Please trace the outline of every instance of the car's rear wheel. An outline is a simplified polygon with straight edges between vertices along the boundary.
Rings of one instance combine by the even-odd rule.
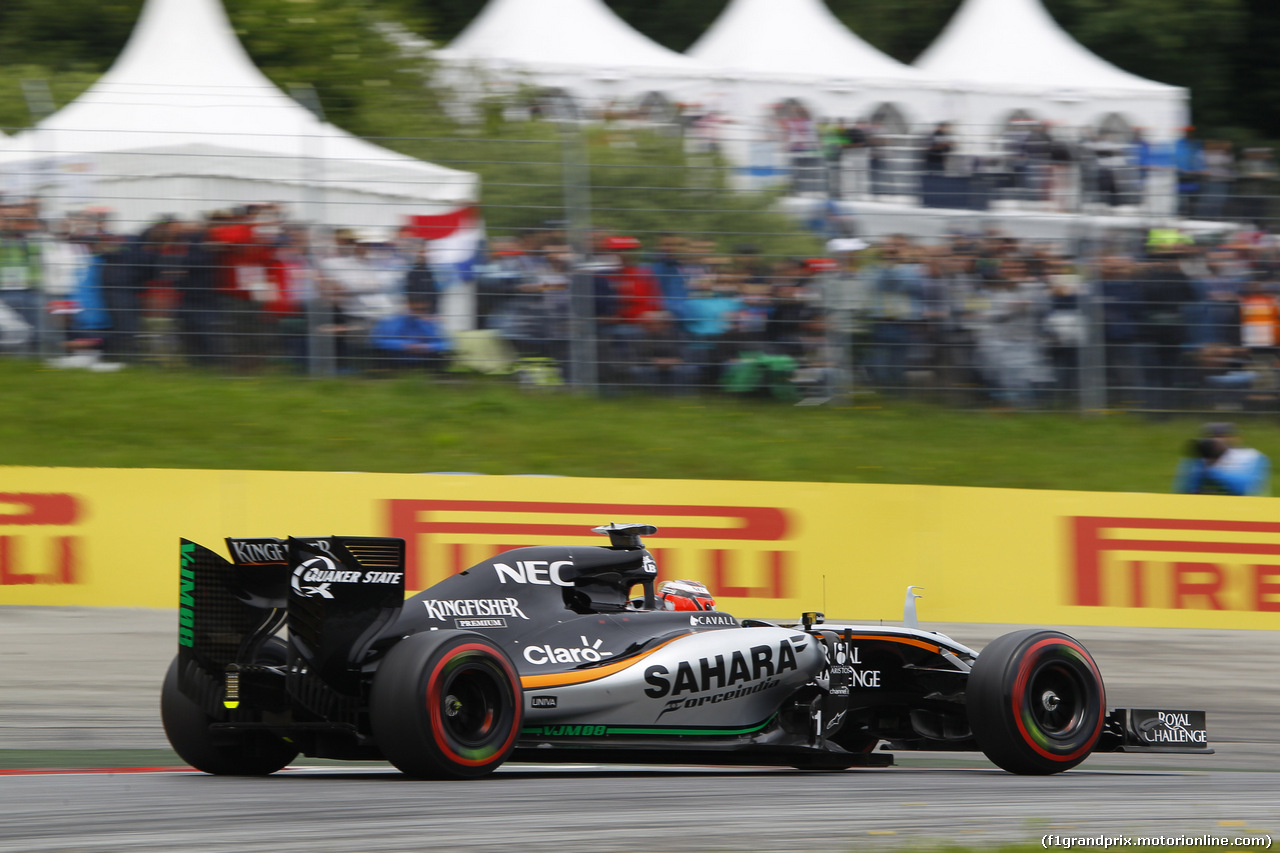
[[[172,747],[182,760],[201,771],[217,775],[258,776],[271,774],[283,768],[299,754],[294,745],[266,731],[214,732],[209,726],[217,721],[179,690],[179,662],[176,656],[166,673],[161,696],[161,717],[165,732]],[[259,662],[275,664],[283,663],[285,659],[284,642],[272,638],[263,646]]]
[[[969,723],[980,749],[993,763],[1013,773],[1035,775],[1053,774],[1078,765],[1095,749],[1103,730],[1106,714],[1105,689],[1097,665],[1083,645],[1063,633],[1031,629],[1007,634],[991,642],[979,655],[969,676],[966,699]]]
[[[512,753],[521,727],[523,706],[520,679],[513,664],[499,646],[481,634],[457,631],[435,631],[411,635],[390,650],[375,674],[370,701],[370,716],[374,738],[386,758],[405,774],[422,778],[476,778],[493,772]]]

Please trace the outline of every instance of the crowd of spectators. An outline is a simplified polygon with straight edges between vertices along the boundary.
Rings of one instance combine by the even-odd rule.
[[[663,234],[649,252],[631,237],[601,239],[592,270],[599,377],[605,385],[642,386],[674,392],[712,388],[818,398],[845,387],[891,394],[934,394],[956,404],[1016,408],[1078,405],[1088,382],[1099,405],[1165,412],[1181,409],[1280,405],[1276,358],[1280,341],[1280,244],[1268,235],[1246,231],[1204,245],[1176,232],[1157,230],[1134,243],[1112,242],[1074,257],[1054,243],[1016,240],[998,233],[956,234],[938,242],[893,235],[872,245],[856,239],[834,239],[825,258],[766,259],[745,246],[723,254],[710,242]],[[492,300],[479,322],[500,331],[521,352],[567,366],[570,258],[565,247],[539,232],[503,242],[478,285]]]
[[[282,206],[266,202],[212,212],[195,220],[168,215],[131,234],[115,226],[108,211],[91,209],[47,226],[33,201],[13,200],[0,206],[0,346],[8,351],[38,353],[57,365],[113,369],[140,360],[214,367],[247,367],[269,361],[300,369],[309,358],[324,357],[341,366],[373,355],[392,365],[436,365],[448,356],[449,342],[435,317],[438,294],[431,265],[424,259],[423,241],[404,235],[370,237],[349,229],[334,229],[318,236],[312,228],[290,220]]]
[[[922,135],[871,120],[813,119],[792,104],[775,110],[775,142],[787,152],[792,192],[826,194],[837,198],[898,199],[933,207],[986,208],[1000,201],[1057,211],[1151,209],[1156,193],[1169,192],[1179,215],[1209,219],[1228,218],[1256,222],[1267,218],[1280,176],[1271,147],[1252,147],[1238,154],[1229,141],[1197,139],[1191,129],[1176,143],[1151,144],[1140,129],[1127,127],[1066,129],[1029,117],[1012,118],[1001,133],[965,139],[951,122],[940,122]],[[1154,184],[1152,176],[1166,173],[1168,181]]]
[[[465,363],[458,352],[484,340],[502,366],[535,385],[593,382],[606,392],[638,388],[669,394],[738,393],[814,402],[852,391],[935,395],[947,403],[1015,408],[1080,405],[1087,392],[1092,405],[1160,412],[1191,408],[1280,408],[1280,242],[1265,232],[1242,232],[1201,244],[1177,232],[1156,230],[1134,242],[1115,240],[1071,254],[1061,244],[1016,240],[997,232],[958,233],[931,242],[899,235],[871,242],[849,238],[832,240],[822,257],[772,258],[745,244],[729,246],[672,232],[645,239],[600,232],[588,257],[578,257],[555,225],[493,240],[467,285],[449,278],[410,230],[376,235],[345,229],[318,231],[291,220],[277,204],[250,205],[192,220],[168,216],[133,234],[117,234],[106,212],[92,210],[46,225],[32,202],[13,199],[0,207],[0,350],[43,356],[53,364],[108,369],[143,361],[237,370],[273,365],[296,371],[351,372],[404,369],[441,372]],[[464,318],[442,316],[442,303],[452,287],[472,291]]]

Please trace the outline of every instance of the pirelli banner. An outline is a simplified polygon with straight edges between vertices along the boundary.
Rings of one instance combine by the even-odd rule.
[[[660,530],[647,540],[663,578],[697,578],[711,586],[722,608],[741,616],[794,619],[804,610],[821,610],[830,617],[898,621],[907,585],[921,586],[920,618],[930,621],[1280,629],[1280,524],[1274,499],[833,484],[282,472],[0,468],[0,604],[176,607],[179,537],[225,551],[224,538],[344,535],[394,536],[407,540],[407,585],[416,591],[501,550],[529,545],[606,543],[589,528],[608,522],[644,521]],[[554,582],[536,567],[525,567],[524,583]]]

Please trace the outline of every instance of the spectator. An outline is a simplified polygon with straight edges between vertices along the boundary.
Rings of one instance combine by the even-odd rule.
[[[1234,425],[1229,423],[1205,424],[1200,437],[1189,442],[1186,455],[1179,465],[1173,491],[1184,494],[1214,494],[1244,496],[1266,496],[1271,494],[1269,457],[1255,449],[1242,445]]]
[[[227,291],[224,272],[220,265],[222,246],[210,240],[213,228],[193,223],[186,231],[185,273],[179,284],[176,317],[181,339],[181,348],[190,363],[198,367],[210,367],[224,365],[233,352],[228,336],[235,329],[236,309],[242,301]]]
[[[947,175],[949,161],[955,147],[949,122],[940,122],[935,127],[928,138],[924,152],[923,163],[925,175]]]
[[[1032,403],[1038,390],[1053,381],[1046,362],[1039,324],[1045,311],[1046,297],[1043,286],[1029,277],[1026,263],[1020,258],[1009,258],[1002,263],[999,278],[988,285],[989,299],[977,322],[977,344],[979,361],[994,398],[1001,406],[1026,407]]]
[[[1179,236],[1168,239],[1158,238],[1149,250],[1150,258],[1143,267],[1139,284],[1139,341],[1143,346],[1143,383],[1148,394],[1144,408],[1155,417],[1165,417],[1180,405],[1182,398],[1179,390],[1185,387],[1188,346],[1191,342],[1188,319],[1196,309],[1197,291],[1180,263],[1185,256],[1184,248],[1186,244]]]
[[[637,255],[641,247],[640,241],[632,237],[618,236],[605,239],[603,247],[607,250],[618,254],[618,265],[610,277],[613,291],[617,299],[617,317],[621,321],[624,337],[635,338],[640,336],[639,322],[652,312],[664,310],[662,291],[658,281],[650,270],[639,263]]]
[[[697,381],[701,384],[718,384],[723,363],[741,348],[759,344],[764,338],[762,323],[744,323],[744,307],[740,293],[745,284],[742,274],[732,271],[726,258],[711,258],[707,265],[715,272],[694,279],[686,312],[687,350],[688,360],[698,367]],[[758,290],[753,305],[757,311],[751,316],[759,318],[758,310],[763,309],[766,323],[769,300],[767,284],[755,285]]]
[[[33,339],[34,330],[39,329],[42,323],[40,315],[42,310],[41,290],[43,265],[42,246],[39,233],[41,228],[35,203],[30,201],[0,205],[0,300],[9,310],[14,328],[27,327],[26,341]]]
[[[1239,165],[1239,179],[1236,184],[1241,216],[1258,228],[1264,228],[1269,218],[1268,209],[1280,188],[1276,180],[1280,175],[1275,162],[1273,149],[1269,147],[1253,147],[1245,150],[1244,156]]]
[[[1207,143],[1204,150],[1203,183],[1196,212],[1198,216],[1208,219],[1217,219],[1226,215],[1226,206],[1235,172],[1234,159],[1231,142],[1223,140],[1215,140]]]
[[[1066,259],[1058,257],[1051,260],[1047,277],[1049,292],[1043,324],[1049,358],[1054,374],[1054,383],[1059,391],[1076,391],[1079,387],[1080,353],[1086,342],[1086,323],[1080,300],[1081,280]]]
[[[688,248],[684,237],[669,233],[665,233],[659,236],[659,254],[650,266],[650,271],[656,279],[662,295],[663,309],[671,314],[678,322],[685,319],[686,304],[688,300],[688,287],[689,267],[686,255]]]
[[[822,320],[821,287],[814,277],[817,267],[811,260],[795,260],[781,266],[773,290],[773,305],[768,317],[765,332],[770,353],[788,355],[800,363],[812,352],[815,342],[822,342]]]
[[[1205,176],[1205,163],[1202,143],[1189,135],[1195,128],[1187,126],[1184,130],[1184,135],[1177,140],[1174,151],[1174,165],[1177,172],[1178,202],[1178,216],[1186,217],[1193,214],[1196,200],[1199,196]]]
[[[913,344],[917,324],[921,316],[921,302],[924,290],[923,269],[917,262],[915,247],[909,238],[899,235],[887,240],[881,250],[881,266],[872,283],[871,336],[867,364],[873,383],[882,388],[892,390],[904,388],[909,346]]]
[[[407,309],[377,320],[370,335],[372,349],[380,365],[395,368],[423,368],[439,370],[446,366],[452,346],[437,318],[430,314],[427,300],[416,294],[409,298]]]
[[[1140,368],[1141,360],[1138,345],[1140,299],[1139,288],[1133,277],[1135,268],[1132,260],[1117,254],[1110,254],[1101,259],[1098,266],[1098,279],[1092,287],[1101,306],[1103,358],[1106,388],[1111,392],[1107,403],[1128,401],[1141,382]]]
[[[700,368],[690,357],[684,333],[670,312],[660,310],[651,312],[640,319],[641,334],[635,343],[635,354],[630,369],[633,385],[657,393],[691,393],[696,387]]]

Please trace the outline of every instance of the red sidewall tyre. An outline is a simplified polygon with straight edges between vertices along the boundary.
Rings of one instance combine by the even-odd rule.
[[[1033,629],[1002,635],[982,650],[973,666],[965,692],[970,727],[980,748],[995,764],[1013,773],[1040,775],[1056,773],[1080,764],[1096,747],[1105,725],[1106,705],[1104,683],[1095,661],[1081,643],[1062,633]]]
[[[498,645],[481,634],[459,631],[433,631],[410,636],[392,648],[375,673],[370,700],[370,713],[373,736],[384,756],[405,774],[423,778],[474,778],[490,774],[509,757],[519,735],[523,712],[523,699],[519,676],[512,662]]]

